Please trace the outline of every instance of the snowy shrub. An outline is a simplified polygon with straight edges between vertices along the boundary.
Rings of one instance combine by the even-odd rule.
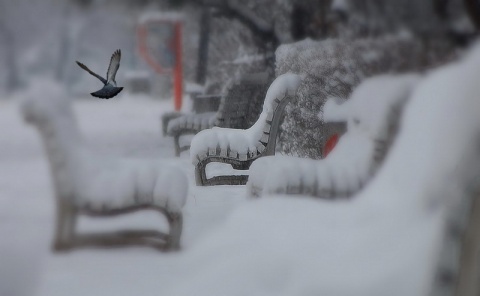
[[[277,63],[276,68],[277,76],[288,71],[304,75],[303,83],[298,92],[298,99],[296,105],[287,106],[285,122],[282,127],[284,130],[280,139],[280,145],[282,152],[302,157],[319,158],[325,142],[329,135],[341,130],[324,124],[317,116],[322,109],[323,104],[328,97],[335,97],[341,99],[346,99],[356,85],[365,78],[378,74],[387,73],[400,73],[415,70],[420,70],[430,66],[435,61],[443,61],[447,55],[440,54],[434,57],[426,57],[420,41],[405,33],[396,35],[390,35],[379,38],[369,38],[353,40],[329,39],[322,41],[313,41],[308,39],[300,42],[280,46],[276,52]]]

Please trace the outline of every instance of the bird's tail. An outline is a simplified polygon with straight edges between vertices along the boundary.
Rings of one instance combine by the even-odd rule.
[[[123,87],[114,87],[110,85],[106,85],[101,89],[95,92],[91,93],[92,96],[103,99],[109,99],[116,96],[117,95],[123,90]]]

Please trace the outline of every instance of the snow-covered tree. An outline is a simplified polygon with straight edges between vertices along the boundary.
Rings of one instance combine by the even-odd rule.
[[[459,46],[465,43],[461,38],[470,36],[473,29],[467,18],[463,0],[402,1],[388,0],[333,0],[331,4],[332,11],[328,18],[328,26],[334,26],[330,32],[334,38],[318,42],[306,40],[289,45],[284,45],[277,49],[277,75],[290,71],[304,74],[305,78],[299,94],[297,103],[286,107],[286,119],[283,126],[284,132],[281,136],[281,147],[284,153],[313,158],[321,157],[323,146],[328,136],[340,130],[324,124],[317,116],[322,110],[323,104],[328,97],[347,99],[352,90],[365,78],[382,73],[394,73],[426,70],[442,64],[454,57]]]

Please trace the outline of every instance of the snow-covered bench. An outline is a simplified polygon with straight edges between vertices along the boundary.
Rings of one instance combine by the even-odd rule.
[[[221,128],[215,127],[211,129],[201,131],[192,140],[190,152],[191,160],[195,167],[195,175],[197,185],[219,185],[223,184],[234,185],[240,185],[247,183],[248,175],[226,175],[207,178],[206,171],[207,165],[212,162],[217,162],[229,164],[235,169],[240,170],[248,170],[252,162],[262,156],[271,155],[275,155],[276,140],[282,116],[286,105],[296,96],[296,92],[300,84],[301,78],[295,74],[288,73],[282,75],[275,79],[268,90],[264,101],[263,110],[255,124],[246,130],[242,129],[237,129]]]
[[[355,89],[348,100],[339,105],[334,99],[329,99],[325,104],[323,110],[323,121],[328,122],[347,122],[347,131],[340,139],[334,150],[325,159],[319,160],[305,159],[287,156],[272,156],[259,159],[254,162],[250,168],[250,177],[246,187],[248,195],[256,197],[266,193],[300,194],[326,198],[348,197],[360,190],[377,170],[384,158],[396,133],[400,113],[412,90],[419,78],[416,74],[398,76],[384,75],[367,79]]]
[[[178,249],[182,230],[182,208],[185,204],[188,191],[188,179],[182,170],[167,163],[155,163],[155,161],[106,158],[96,154],[84,143],[76,123],[69,100],[60,87],[45,80],[34,86],[23,102],[21,109],[25,120],[37,128],[43,141],[50,165],[53,180],[56,206],[56,227],[53,248],[57,250],[67,250],[75,247],[96,246],[147,245],[163,250]],[[139,231],[128,230],[99,234],[79,234],[76,230],[76,221],[78,216],[83,215],[93,217],[109,217],[146,209],[154,210],[165,216],[168,223],[168,231],[151,230]]]
[[[216,113],[219,109],[220,101],[222,97],[221,95],[204,95],[195,93],[190,95],[190,96],[193,101],[193,106],[194,114],[201,116],[203,116],[199,114],[209,113],[209,117],[212,117],[212,114]],[[162,130],[162,136],[168,136],[167,129],[170,121],[174,119],[182,116],[186,116],[187,114],[177,111],[172,111],[161,114]],[[176,146],[177,151],[181,148]],[[179,144],[177,140],[174,144]]]
[[[260,73],[251,73],[233,82],[228,88],[226,93],[221,99],[218,111],[214,112],[208,112],[197,114],[193,113],[184,115],[167,121],[166,135],[173,137],[176,156],[179,156],[181,152],[189,149],[189,145],[182,146],[180,142],[182,137],[190,135],[194,135],[203,130],[211,128],[215,126],[227,128],[245,129],[250,127],[258,118],[268,85],[268,73],[264,72]]]
[[[480,46],[475,53],[462,61],[430,72],[415,89],[402,115],[399,132],[386,159],[375,178],[350,201],[325,202],[308,198],[295,199],[276,196],[264,198],[237,208],[226,221],[205,239],[180,257],[183,283],[176,282],[166,294],[173,296],[200,295],[326,295],[345,296],[350,295],[427,296],[454,295],[459,296],[480,295],[479,240],[480,210],[479,204],[480,174],[480,107],[478,78],[480,74]],[[446,217],[449,213],[469,221],[457,229]],[[467,210],[453,214],[456,205]],[[463,251],[450,253],[446,250],[456,248]],[[442,278],[446,268],[453,272]],[[209,262],[207,266],[198,262]]]

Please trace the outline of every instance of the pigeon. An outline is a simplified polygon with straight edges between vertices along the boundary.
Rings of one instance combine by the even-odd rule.
[[[105,99],[109,99],[115,96],[123,90],[123,87],[118,87],[115,80],[115,76],[120,66],[121,52],[118,48],[112,55],[108,69],[106,79],[90,70],[87,66],[77,61],[76,62],[81,68],[97,78],[104,83],[104,87],[96,92],[92,92],[91,95],[98,98]]]

